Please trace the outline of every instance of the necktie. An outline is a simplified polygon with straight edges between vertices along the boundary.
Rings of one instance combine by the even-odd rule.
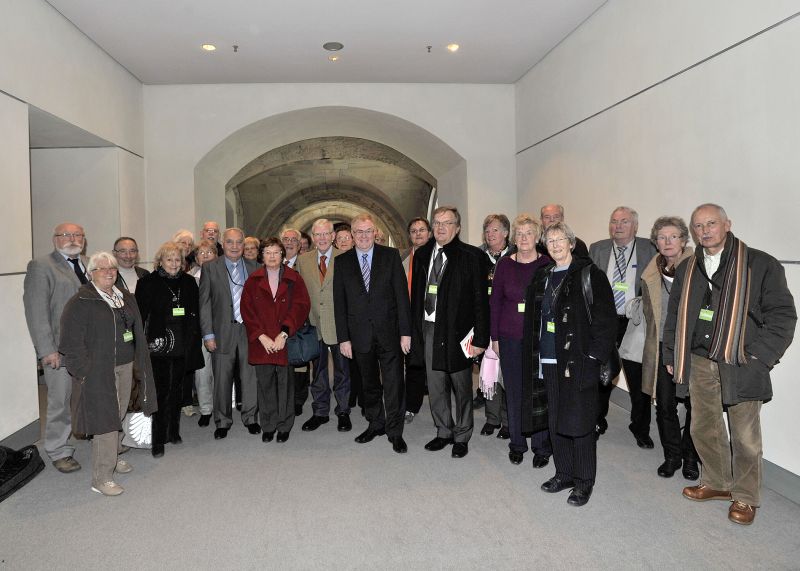
[[[368,262],[368,254],[362,254],[362,262],[361,269],[362,275],[364,282],[365,288],[368,293],[370,284],[370,268]]]
[[[409,262],[407,276],[407,282],[408,286],[409,298],[411,297],[411,286],[412,282],[413,266],[414,251],[412,248],[409,258]]]
[[[88,283],[85,274],[81,268],[79,262],[79,258],[68,258],[68,260],[73,266],[74,271],[80,281],[81,284],[85,284]]]
[[[319,268],[320,272],[320,284],[322,284],[326,275],[327,270],[326,259],[326,255],[321,255],[320,258]]]
[[[439,280],[443,264],[443,251],[439,247],[437,253],[434,259],[433,267],[430,273],[428,280],[425,299],[425,312],[430,315],[434,313],[436,308],[436,302],[437,294],[431,293],[431,286],[435,286],[438,291]]]
[[[623,246],[617,248],[616,259],[616,266],[614,276],[614,282],[616,283],[625,281],[626,271],[626,262],[624,253],[627,247]],[[625,292],[614,288],[614,296],[617,313],[622,314],[624,313],[625,299]]]
[[[232,288],[232,296],[234,320],[241,324],[242,320],[240,309],[240,302],[242,293],[241,276],[238,262],[235,263],[231,274]]]

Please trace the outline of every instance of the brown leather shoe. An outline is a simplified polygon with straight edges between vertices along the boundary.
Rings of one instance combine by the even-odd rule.
[[[81,465],[71,456],[59,459],[52,462],[53,466],[59,471],[63,473],[68,473],[77,471],[81,469]]]
[[[735,523],[743,525],[751,525],[755,517],[756,507],[737,500],[733,502],[729,510],[728,519]]]
[[[703,484],[700,485],[687,487],[683,488],[683,496],[690,500],[697,501],[722,500],[731,501],[731,493],[728,491],[723,491],[715,490]]]

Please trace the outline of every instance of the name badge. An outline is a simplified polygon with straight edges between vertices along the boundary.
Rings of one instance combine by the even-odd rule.
[[[546,329],[548,333],[555,333],[555,323],[552,321],[548,321],[546,324]]]
[[[492,287],[490,287],[492,286],[488,287],[488,295],[491,295],[492,291]]]
[[[517,304],[517,308],[519,313],[524,313],[525,311],[525,302],[523,302]]]
[[[614,290],[617,291],[627,292],[629,288],[629,284],[628,284],[624,282],[614,282],[613,287]]]
[[[125,330],[123,333],[122,337],[124,342],[128,343],[133,341],[134,337],[133,333],[129,330]]]
[[[701,309],[700,311],[699,318],[704,321],[712,321],[713,319],[714,312],[713,310],[705,309]]]
[[[176,307],[172,309],[172,313],[173,317],[184,316],[185,316],[185,308],[181,307]]]
[[[438,286],[434,284],[429,284],[428,287],[427,293],[431,294],[436,295],[438,291]]]

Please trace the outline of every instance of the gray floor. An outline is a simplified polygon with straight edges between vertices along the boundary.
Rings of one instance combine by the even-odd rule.
[[[693,503],[682,498],[683,478],[663,479],[654,474],[662,452],[638,450],[627,430],[626,411],[612,404],[609,433],[600,440],[598,481],[590,504],[580,509],[566,505],[567,492],[551,496],[539,490],[539,485],[553,474],[552,466],[534,471],[529,453],[520,467],[508,463],[506,441],[474,434],[467,458],[452,460],[448,450],[432,454],[422,447],[435,433],[427,409],[405,430],[410,453],[397,456],[384,437],[362,446],[352,440],[367,424],[355,413],[353,433],[337,434],[333,420],[312,434],[299,431],[300,419],[287,444],[264,443],[237,424],[226,440],[214,441],[211,428],[199,429],[195,418],[183,418],[183,446],[168,446],[165,457],[157,461],[143,450],[127,454],[135,472],[117,478],[127,491],[118,498],[106,498],[90,491],[89,446],[80,442],[76,457],[86,468],[65,476],[49,466],[23,489],[0,505],[0,569],[203,569],[434,568],[589,569],[800,569],[800,507],[767,489],[755,523],[748,528],[728,523],[726,502]],[[477,413],[476,427],[483,425],[483,414]]]

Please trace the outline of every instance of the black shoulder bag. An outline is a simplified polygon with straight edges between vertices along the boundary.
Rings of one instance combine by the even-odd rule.
[[[607,361],[601,364],[600,370],[599,381],[601,386],[606,387],[620,374],[621,368],[621,363],[618,350],[615,344]],[[588,265],[581,269],[581,279],[583,296],[589,323],[592,324],[592,315],[591,311],[593,303],[593,297],[590,272],[592,265]]]

